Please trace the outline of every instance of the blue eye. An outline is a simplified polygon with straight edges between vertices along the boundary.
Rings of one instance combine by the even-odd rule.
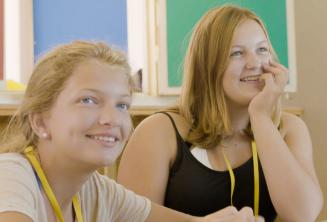
[[[242,55],[242,51],[236,51],[232,52],[230,56],[237,56]]]
[[[97,104],[97,102],[95,98],[89,97],[84,97],[86,98],[82,98],[80,101],[81,103],[86,104]]]
[[[260,47],[258,50],[260,51],[258,52],[264,53],[269,52],[268,48],[264,47]]]
[[[123,110],[128,110],[130,107],[130,105],[125,103],[120,103],[116,106],[119,108]]]

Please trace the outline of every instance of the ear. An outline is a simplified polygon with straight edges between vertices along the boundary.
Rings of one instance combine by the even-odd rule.
[[[49,139],[50,137],[50,133],[48,132],[48,128],[47,128],[45,115],[40,113],[34,113],[29,116],[29,121],[32,128],[35,134],[40,138],[45,139]]]

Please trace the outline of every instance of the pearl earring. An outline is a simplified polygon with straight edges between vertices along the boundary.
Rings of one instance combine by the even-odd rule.
[[[41,137],[45,139],[48,138],[48,134],[46,132],[42,132],[44,133],[41,133]]]

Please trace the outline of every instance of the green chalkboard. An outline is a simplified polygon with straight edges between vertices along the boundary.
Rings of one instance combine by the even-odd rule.
[[[225,4],[232,4],[247,8],[255,12],[264,22],[267,28],[273,46],[281,63],[287,67],[289,66],[288,55],[287,17],[286,4],[286,0],[166,0],[167,30],[167,48],[168,82],[168,87],[177,87],[181,85],[182,77],[182,68],[184,56],[188,43],[190,35],[195,24],[208,9]]]

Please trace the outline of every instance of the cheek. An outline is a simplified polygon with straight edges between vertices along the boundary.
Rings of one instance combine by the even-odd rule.
[[[261,57],[261,61],[262,65],[267,64],[265,65],[269,64],[269,63],[272,59],[270,54],[266,54],[268,55],[264,55]]]
[[[70,120],[71,124],[75,125],[76,128],[78,128],[82,129],[86,127],[89,127],[97,123],[98,119],[97,115],[96,113],[88,112],[86,113],[78,113],[80,114],[75,113],[75,115],[71,115]],[[94,112],[96,112],[95,110]],[[69,121],[68,119],[67,121]]]
[[[232,87],[235,87],[236,84],[238,84],[239,78],[240,75],[238,71],[234,69],[228,69],[224,74],[222,80],[222,85],[224,90],[226,90]]]
[[[127,139],[131,132],[133,128],[133,124],[131,119],[130,114],[125,114],[121,117],[122,125],[122,129],[125,141]]]
[[[70,115],[70,118],[65,118],[65,120],[66,121],[62,122],[62,127],[66,128],[61,130],[65,131],[69,131],[67,133],[71,135],[76,134],[84,133],[94,126],[97,122],[97,117],[91,113],[88,115],[79,115],[82,113],[77,114],[77,113],[74,115]]]
[[[224,78],[226,78],[226,80],[232,80],[236,78],[238,79],[242,73],[245,67],[245,65],[242,61],[238,60],[231,60],[228,65],[224,74]]]

